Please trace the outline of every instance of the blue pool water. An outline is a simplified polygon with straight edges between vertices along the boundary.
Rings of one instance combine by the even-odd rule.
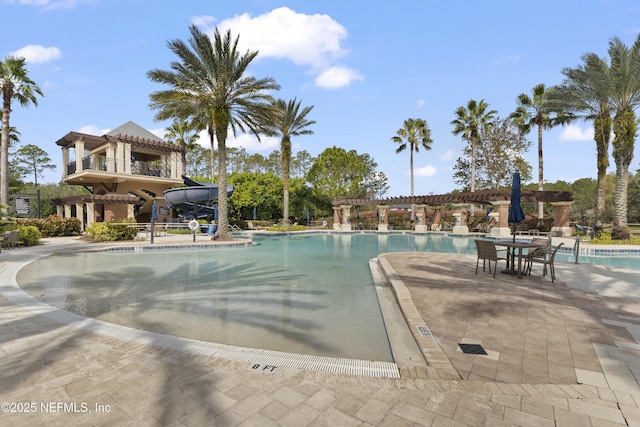
[[[385,252],[406,251],[429,251],[468,254],[476,254],[473,239],[431,235],[367,234],[323,234],[289,237],[254,238],[256,246],[243,248],[59,253],[33,262],[20,271],[17,278],[22,288],[37,298],[53,306],[89,317],[136,328],[213,342],[297,353],[386,361],[392,358],[367,260]],[[606,263],[640,269],[638,258],[608,257]],[[574,262],[572,255],[558,253],[559,262]],[[581,257],[579,262],[591,262],[598,257]]]

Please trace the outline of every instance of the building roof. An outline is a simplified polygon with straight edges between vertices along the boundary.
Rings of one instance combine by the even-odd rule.
[[[76,141],[80,140],[84,142],[86,149],[92,150],[108,142],[116,142],[120,141],[129,143],[135,148],[145,148],[155,150],[170,152],[183,152],[184,148],[181,145],[169,143],[165,141],[131,121],[129,121],[104,135],[98,136],[77,132],[70,132],[55,143],[61,147],[72,148]]]
[[[133,122],[129,121],[106,133],[106,135],[123,138],[124,139],[140,139],[161,142],[167,142]]]

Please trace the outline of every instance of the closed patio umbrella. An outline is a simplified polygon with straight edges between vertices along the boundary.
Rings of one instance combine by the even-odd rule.
[[[155,200],[154,200],[152,204],[151,215],[151,243],[154,243],[155,221],[159,220],[158,219],[158,213],[157,204]]]
[[[508,218],[508,222],[512,224],[513,241],[515,242],[515,235],[516,227],[517,223],[524,221],[525,217],[520,204],[521,198],[521,188],[520,175],[519,171],[516,171],[513,176],[511,197]]]

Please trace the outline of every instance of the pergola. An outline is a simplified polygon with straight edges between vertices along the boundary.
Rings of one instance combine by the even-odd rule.
[[[498,224],[491,229],[491,235],[498,237],[509,235],[508,220],[508,211],[511,195],[511,190],[482,190],[473,192],[462,192],[439,195],[429,195],[402,197],[395,197],[383,199],[355,198],[338,198],[333,200],[334,218],[334,229],[350,230],[350,210],[352,206],[376,206],[379,211],[379,217],[378,230],[384,231],[388,230],[388,219],[387,210],[394,206],[414,206],[416,210],[416,232],[426,232],[428,228],[426,221],[426,207],[437,208],[430,229],[436,231],[441,229],[441,208],[445,205],[452,205],[459,208],[460,212],[454,214],[457,222],[453,233],[469,233],[466,221],[466,205],[471,204],[490,204],[496,208],[497,213],[494,213]],[[521,190],[521,202],[544,202],[551,203],[554,207],[554,225],[551,231],[563,235],[570,234],[569,219],[570,206],[573,202],[572,192],[566,191],[547,191]]]

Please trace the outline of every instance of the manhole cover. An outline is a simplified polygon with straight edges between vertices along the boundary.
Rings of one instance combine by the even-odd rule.
[[[464,354],[470,354],[487,355],[486,351],[484,349],[481,345],[477,344],[466,344],[460,343],[458,344],[461,350]]]

